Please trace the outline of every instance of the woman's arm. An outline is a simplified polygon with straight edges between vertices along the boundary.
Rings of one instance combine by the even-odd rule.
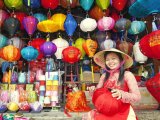
[[[104,72],[101,76],[99,81],[96,87],[97,88],[102,88],[104,83],[105,75],[105,74]]]
[[[138,87],[137,82],[133,74],[134,73],[132,73],[128,71],[126,71],[124,77],[126,83],[127,83],[129,90],[129,92],[126,92],[122,90],[120,90],[122,97],[121,95],[122,99],[121,100],[126,103],[131,103],[139,101],[141,99],[141,95]]]

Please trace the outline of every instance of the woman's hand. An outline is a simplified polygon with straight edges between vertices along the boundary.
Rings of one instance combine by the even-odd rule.
[[[116,97],[117,99],[118,100],[122,98],[122,94],[121,94],[120,90],[116,89],[112,89],[111,91],[112,93],[112,97]]]

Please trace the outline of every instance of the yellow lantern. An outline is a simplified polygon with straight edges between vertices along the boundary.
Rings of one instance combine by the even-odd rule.
[[[80,50],[82,55],[81,58],[82,59],[85,55],[86,54],[83,48],[83,46],[82,46],[85,41],[83,38],[78,38],[75,42],[75,47],[79,49]]]

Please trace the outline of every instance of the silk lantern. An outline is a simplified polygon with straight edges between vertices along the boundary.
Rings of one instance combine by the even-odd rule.
[[[15,34],[20,27],[20,23],[18,19],[16,18],[11,17],[7,18],[4,22],[3,27],[5,31],[7,31],[11,38],[14,34]]]
[[[148,57],[158,59],[160,59],[160,53],[159,55],[160,51],[159,45],[160,37],[160,30],[156,30],[158,31],[154,31],[149,34],[144,36],[144,38],[143,36],[139,42],[141,51],[141,52]]]
[[[21,50],[21,54],[24,59],[28,61],[31,61],[36,59],[38,55],[38,49],[37,51],[34,47],[30,46],[28,46],[26,47]]]
[[[90,32],[96,29],[97,25],[97,23],[95,19],[89,18],[85,18],[85,19],[81,21],[80,25],[80,29],[84,32]]]
[[[4,0],[4,2],[7,7],[8,8],[13,10],[13,9],[17,10],[21,8],[23,4],[23,0],[16,0],[16,2],[13,0]]]
[[[65,32],[66,31],[68,36],[73,36],[73,34],[77,26],[77,22],[76,21],[72,15],[71,13],[68,13],[64,23]]]
[[[5,19],[7,19],[9,17],[8,13],[4,10],[0,9],[0,29]]]
[[[62,51],[62,54],[63,58],[62,56],[63,61],[67,62],[71,64],[72,64],[79,61],[81,56],[81,53],[79,49],[73,46],[70,46],[66,48]]]
[[[25,44],[23,40],[18,37],[13,37],[9,39],[8,40],[8,45],[12,43],[12,45],[20,49],[21,50],[24,46]]]
[[[57,13],[53,15],[52,15],[50,19],[55,23],[56,26],[57,24],[58,30],[60,30],[64,31],[64,24],[66,17],[66,15],[61,13]]]
[[[127,3],[127,0],[112,0],[112,5],[116,10],[121,11],[124,9]]]
[[[31,9],[36,9],[40,7],[41,5],[40,0],[23,0],[24,4],[28,7],[33,8]]]
[[[33,39],[30,43],[30,45],[37,49],[39,54],[38,55],[37,59],[42,59],[43,58],[43,54],[40,50],[40,46],[47,41],[41,38],[35,38],[37,39]]]
[[[26,18],[27,14],[23,12],[15,12],[14,17],[18,19],[20,23],[20,29],[23,30],[24,30],[24,26],[23,26],[22,22],[25,16]]]
[[[79,0],[79,2],[81,6],[85,11],[89,11],[94,2],[94,0]]]
[[[96,4],[103,10],[105,10],[109,7],[110,3],[110,0],[96,0]]]
[[[136,42],[133,46],[133,51],[134,57],[136,62],[143,63],[145,63],[147,61],[148,57],[142,54],[142,52],[140,50],[139,42]]]
[[[98,45],[96,41],[91,39],[87,39],[83,44],[83,46],[82,44],[83,48],[88,56],[91,57],[93,57],[97,49]]]
[[[20,49],[15,47],[16,46],[10,45],[3,47],[1,51],[1,58],[7,61],[12,62],[19,60],[21,56],[20,53]]]
[[[65,8],[69,7],[68,6],[72,8],[75,8],[77,6],[78,2],[78,0],[67,0],[69,1],[65,0],[60,0],[60,5]]]
[[[40,22],[47,19],[47,16],[41,13],[36,13],[32,15],[39,20],[37,21]]]
[[[101,50],[110,49],[111,48],[115,48],[116,46],[116,45],[115,41],[114,41],[110,39],[107,39],[103,41],[100,46]]]
[[[4,1],[2,0],[0,0],[0,8],[1,10],[4,6]]]
[[[43,8],[48,9],[52,9],[53,10],[58,7],[59,1],[57,0],[41,0],[41,4]]]
[[[33,34],[37,28],[38,21],[37,18],[36,18],[32,16],[26,16],[28,17],[24,17],[23,21],[22,21],[24,28],[28,34],[30,36],[34,35]]]
[[[106,39],[106,32],[102,31],[98,31],[97,33],[96,31],[96,39],[98,42],[99,46],[100,46],[102,42]]]
[[[115,23],[114,19],[110,17],[104,17],[99,20],[98,21],[98,28],[101,32],[102,31],[110,30],[114,27]]]
[[[86,41],[82,38],[77,38],[79,39],[76,39],[75,43],[75,47],[79,49],[81,52],[81,58],[82,60],[85,55],[86,54],[83,48],[83,43]]]
[[[65,39],[61,38],[58,38],[51,41],[56,45],[57,49],[57,51],[55,53],[56,58],[58,59],[62,59],[62,51],[69,46],[69,44]]]
[[[0,48],[1,48],[7,45],[8,38],[2,34],[0,34]]]
[[[131,24],[131,21],[128,19],[124,18],[120,18],[120,19],[116,21],[115,26],[116,30],[119,32],[123,31],[128,30]]]

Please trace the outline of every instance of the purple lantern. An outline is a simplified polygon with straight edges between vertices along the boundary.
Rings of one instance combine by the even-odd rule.
[[[54,54],[57,50],[57,48],[55,44],[49,41],[48,41],[44,43],[40,46],[40,50],[44,55],[45,57],[49,57]]]

